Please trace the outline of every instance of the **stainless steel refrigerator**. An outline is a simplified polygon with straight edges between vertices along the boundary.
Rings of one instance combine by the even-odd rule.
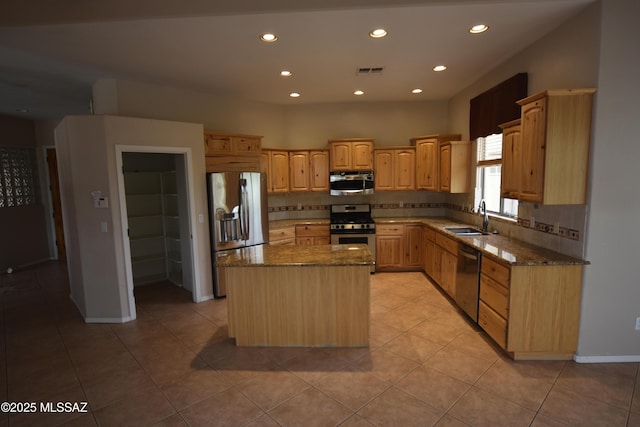
[[[212,258],[214,297],[226,297],[226,282],[219,276],[215,263],[216,258],[220,252],[250,246],[268,243],[268,210],[265,174],[254,172],[224,172],[220,173],[207,173],[207,181]]]

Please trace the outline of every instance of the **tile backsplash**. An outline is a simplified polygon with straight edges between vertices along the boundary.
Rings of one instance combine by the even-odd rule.
[[[373,218],[392,217],[410,217],[447,216],[467,224],[477,225],[479,219],[472,204],[468,202],[470,195],[451,195],[421,191],[389,192],[379,191],[369,196],[331,196],[326,193],[305,193],[269,195],[269,220],[329,218],[329,212],[331,204],[354,203],[369,203],[372,207]],[[579,258],[584,259],[584,231],[586,227],[587,209],[586,205],[572,205],[550,206],[527,203],[520,203],[518,221],[497,217],[490,217],[489,230],[511,238]]]

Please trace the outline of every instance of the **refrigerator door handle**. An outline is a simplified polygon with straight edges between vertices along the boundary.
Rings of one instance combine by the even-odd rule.
[[[240,216],[241,214],[240,223],[242,238],[242,240],[247,240],[249,237],[250,226],[249,221],[249,208],[247,186],[247,181],[245,178],[241,178],[240,181]]]

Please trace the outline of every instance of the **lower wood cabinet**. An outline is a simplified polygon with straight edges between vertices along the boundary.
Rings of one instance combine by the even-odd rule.
[[[482,260],[478,325],[501,347],[515,359],[560,359],[571,360],[577,348],[578,328],[583,265],[507,265],[485,256]]]
[[[395,223],[393,224],[379,224],[376,228],[376,270],[396,270],[417,271],[421,270],[423,265],[422,256],[423,227],[419,224],[410,224]]]
[[[455,288],[457,261],[457,253],[458,243],[441,233],[435,232],[435,249],[434,253],[435,257],[435,268],[437,271],[434,278],[439,286],[451,297],[455,299]]]
[[[269,245],[292,245],[296,243],[296,237],[295,233],[296,231],[295,226],[289,226],[287,227],[277,228],[269,230]]]
[[[295,243],[299,245],[317,245],[330,244],[330,240],[329,225],[297,225],[295,228]]]

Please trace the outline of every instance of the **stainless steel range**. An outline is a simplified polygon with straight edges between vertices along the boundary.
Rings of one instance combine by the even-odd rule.
[[[336,205],[331,205],[330,220],[330,232],[331,244],[355,244],[353,243],[367,244],[374,260],[371,273],[375,273],[375,256],[376,252],[375,235],[375,223],[371,217],[371,208],[369,204],[338,204]]]

